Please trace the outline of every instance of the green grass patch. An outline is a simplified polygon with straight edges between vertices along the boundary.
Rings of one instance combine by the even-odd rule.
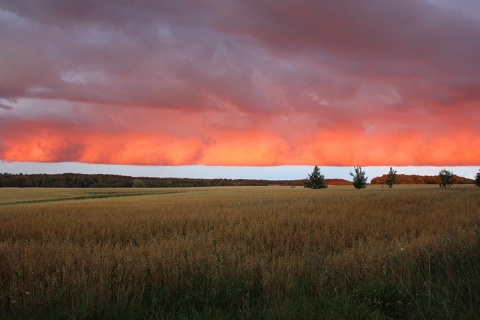
[[[108,192],[86,192],[86,194],[79,195],[75,196],[65,196],[53,198],[42,198],[23,200],[7,201],[4,199],[1,203],[0,201],[0,206],[11,205],[26,204],[30,204],[52,202],[67,201],[78,200],[101,199],[110,198],[125,197],[129,197],[155,195],[167,194],[178,193],[182,191],[164,190],[158,190],[157,188],[156,192],[114,192],[116,191]]]

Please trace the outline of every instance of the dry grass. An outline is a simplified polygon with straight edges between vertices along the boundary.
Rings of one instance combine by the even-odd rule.
[[[476,187],[460,186],[445,190],[429,186],[404,186],[387,189],[371,186],[364,190],[356,190],[351,187],[331,187],[325,190],[277,187],[232,187],[165,190],[161,189],[140,189],[148,195],[99,199],[78,199],[91,190],[41,189],[0,189],[0,242],[0,311],[7,315],[40,314],[61,310],[81,318],[122,314],[146,303],[158,303],[161,309],[183,303],[216,304],[208,297],[222,299],[225,309],[237,313],[253,305],[267,305],[272,302],[304,296],[320,299],[332,294],[348,294],[358,282],[382,278],[387,275],[407,288],[419,281],[411,271],[410,265],[420,266],[419,262],[454,250],[460,254],[477,246],[480,227],[480,198]],[[78,200],[23,204],[19,201],[62,198]],[[128,192],[139,193],[139,189],[119,190],[92,190],[107,193]],[[210,290],[202,296],[198,290]]]

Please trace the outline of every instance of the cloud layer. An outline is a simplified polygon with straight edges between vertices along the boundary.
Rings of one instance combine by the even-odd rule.
[[[115,0],[98,1],[26,0],[0,0],[0,158],[6,161],[77,162],[118,164],[172,165],[198,164],[215,165],[408,165],[475,165],[480,164],[480,29],[480,7],[475,0],[386,1],[382,0],[292,1],[225,1],[215,0],[193,1]]]

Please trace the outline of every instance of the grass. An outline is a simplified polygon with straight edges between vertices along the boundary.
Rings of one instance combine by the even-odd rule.
[[[178,189],[78,189],[74,190],[0,189],[0,277],[0,319],[42,318],[71,319],[334,319],[474,319],[480,306],[480,204],[479,189],[471,186],[455,186],[447,190],[431,186],[399,186],[392,189],[370,186],[362,191],[349,187],[331,187],[325,190],[278,187],[233,187]],[[27,202],[52,199],[56,202]]]
[[[72,200],[80,200],[102,198],[119,197],[145,195],[154,195],[180,192],[178,190],[172,189],[136,189],[128,188],[106,189],[93,189],[98,191],[92,191],[92,189],[78,188],[61,189],[59,188],[52,189],[42,188],[3,188],[1,193],[0,206],[5,205],[47,202],[65,201]]]

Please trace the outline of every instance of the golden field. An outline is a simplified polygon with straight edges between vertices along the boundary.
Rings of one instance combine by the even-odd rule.
[[[366,303],[365,316],[427,318],[429,314],[458,312],[450,308],[462,308],[468,319],[468,309],[477,306],[480,269],[477,265],[480,230],[480,189],[470,185],[441,189],[436,186],[396,186],[392,189],[371,186],[359,191],[350,186],[332,186],[324,190],[282,187],[228,187],[157,189],[0,189],[0,313],[5,318],[40,317],[75,318],[195,318],[271,318],[314,317],[321,313],[326,318],[356,317],[349,310],[338,310],[350,304]],[[394,283],[395,302],[366,293],[361,284],[381,281]],[[316,306],[333,297],[346,300],[335,307],[324,305],[320,311]],[[447,288],[441,297],[435,298],[435,285]],[[459,297],[458,305],[445,304],[442,312],[442,301]],[[387,307],[394,302],[399,304],[392,314]],[[357,292],[363,296],[355,300]]]

